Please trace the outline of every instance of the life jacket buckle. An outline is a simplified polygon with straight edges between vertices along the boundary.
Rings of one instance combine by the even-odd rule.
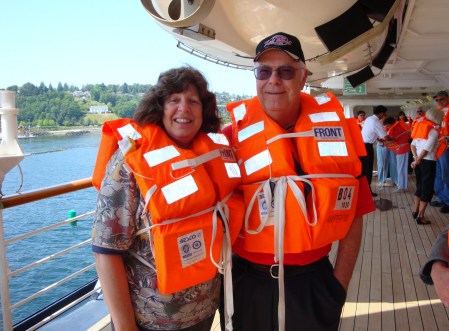
[[[274,264],[270,266],[270,273],[271,277],[276,279],[279,278],[279,264]]]

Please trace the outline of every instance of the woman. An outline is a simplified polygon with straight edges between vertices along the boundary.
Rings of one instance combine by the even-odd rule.
[[[404,111],[400,111],[396,119],[396,121],[401,121],[405,123],[406,125],[410,127],[412,123],[412,119],[406,115]]]
[[[440,124],[443,116],[443,112],[435,108],[427,111],[425,115],[425,119],[416,124],[412,132],[412,136],[413,140],[411,144],[411,149],[414,159],[411,165],[415,171],[416,177],[415,210],[412,214],[416,222],[421,225],[430,224],[430,221],[426,219],[424,215],[428,204],[431,200],[434,192],[434,185],[436,169],[436,151],[439,145],[439,133],[435,127]]]
[[[222,218],[225,213],[221,208],[217,214],[213,211],[219,201],[226,201],[223,196],[231,191],[241,183],[238,174],[227,175],[224,167],[212,175],[213,169],[204,165],[214,162],[214,167],[223,166],[225,156],[230,165],[234,161],[232,151],[221,143],[216,150],[212,137],[223,139],[222,135],[207,135],[208,132],[217,132],[220,125],[215,97],[208,89],[207,82],[201,73],[191,67],[181,67],[161,74],[156,85],[151,87],[138,106],[134,116],[134,122],[122,119],[105,124],[93,180],[99,187],[99,176],[103,178],[98,198],[96,214],[93,226],[92,245],[96,260],[98,274],[115,330],[184,330],[195,331],[210,330],[219,301],[220,291],[220,278],[217,274],[217,269],[210,260],[208,245],[212,219]],[[220,157],[204,161],[195,160],[195,153],[199,148],[208,156],[213,152]],[[176,249],[164,247],[174,238],[165,236],[174,232]],[[190,226],[197,227],[191,232],[181,235],[176,231]],[[155,184],[155,192],[145,191],[145,186]],[[219,235],[224,232],[220,222],[215,222]],[[187,161],[197,161],[196,165],[181,166]],[[205,256],[189,254],[194,248]],[[170,186],[180,182],[184,185],[175,189]],[[183,272],[195,267],[187,277]],[[219,259],[220,246],[214,259]],[[217,236],[213,247],[216,254],[215,242],[221,240]],[[195,186],[197,190],[190,190],[189,185]],[[119,150],[113,151],[118,142]],[[151,233],[151,245],[147,232]],[[183,220],[176,222],[171,221],[179,218]],[[199,216],[191,217],[198,211]],[[176,162],[178,169],[172,168]],[[201,239],[193,241],[188,241],[193,238]],[[179,267],[178,258],[183,265]],[[240,211],[243,218],[243,206]]]

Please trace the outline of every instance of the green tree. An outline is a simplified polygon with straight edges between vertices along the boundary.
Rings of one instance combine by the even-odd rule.
[[[113,106],[117,105],[116,104],[117,95],[112,92],[109,92],[105,91],[107,92],[102,92],[100,96],[99,102],[106,104],[110,103]]]
[[[99,102],[102,91],[101,88],[97,85],[95,85],[90,92],[91,94],[91,99]]]
[[[21,96],[32,96],[36,95],[37,90],[36,86],[31,83],[27,82],[29,83],[26,83],[20,87],[19,92]]]
[[[122,85],[122,93],[126,94],[129,93],[128,85],[129,84],[125,83]]]
[[[14,85],[7,87],[6,90],[13,91],[17,92],[19,89],[20,88],[16,85]]]

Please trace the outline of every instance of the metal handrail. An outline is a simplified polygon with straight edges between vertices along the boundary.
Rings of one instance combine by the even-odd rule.
[[[18,241],[80,219],[85,218],[93,214],[93,211],[54,224],[7,240],[5,240],[3,221],[3,209],[9,208],[22,205],[36,201],[77,191],[92,187],[91,177],[83,179],[35,190],[31,190],[23,193],[0,197],[0,292],[2,305],[3,327],[4,330],[12,330],[12,311],[20,306],[79,275],[93,268],[96,264],[92,264],[74,273],[35,293],[21,301],[11,306],[9,287],[9,280],[13,277],[25,271],[33,268],[54,258],[65,254],[75,249],[90,243],[90,239],[25,266],[20,269],[13,271],[10,270],[6,254],[6,246]],[[71,304],[46,319],[47,322],[69,309]]]

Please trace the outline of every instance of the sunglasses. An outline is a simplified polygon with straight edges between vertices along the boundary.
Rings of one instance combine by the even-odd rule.
[[[284,65],[274,69],[271,67],[266,65],[263,65],[256,67],[253,69],[255,77],[258,80],[268,80],[271,76],[274,70],[275,71],[276,71],[278,76],[283,80],[292,80],[296,75],[296,71],[300,70],[288,65]]]
[[[443,101],[446,99],[444,98],[436,98],[435,101],[438,102]]]

